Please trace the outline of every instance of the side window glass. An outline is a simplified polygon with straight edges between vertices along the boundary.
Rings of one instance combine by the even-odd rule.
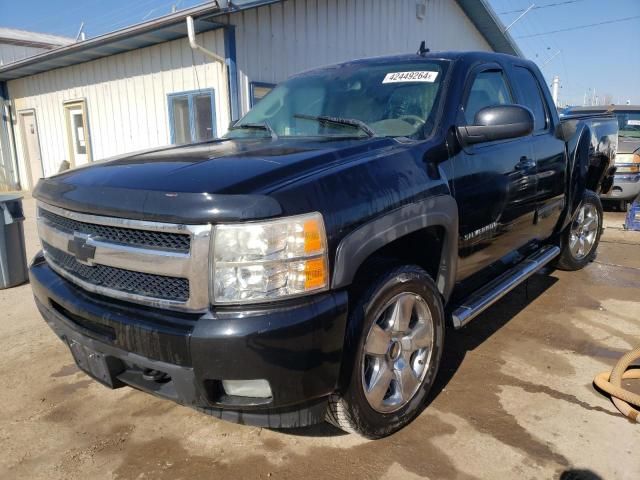
[[[514,79],[517,83],[522,95],[522,104],[532,110],[534,117],[534,131],[539,131],[547,128],[547,121],[545,108],[538,83],[531,71],[523,67],[514,67]]]
[[[488,106],[509,104],[513,103],[511,95],[502,72],[497,70],[487,70],[477,74],[473,82],[464,110],[465,118],[468,125],[473,125],[475,116],[478,111]]]

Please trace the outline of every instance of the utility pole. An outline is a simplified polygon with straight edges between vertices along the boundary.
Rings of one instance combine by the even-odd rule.
[[[552,97],[555,105],[557,106],[558,104],[558,100],[559,88],[560,80],[558,75],[553,76],[552,85]]]
[[[86,37],[85,35],[84,28],[85,23],[82,21],[76,36],[75,40],[76,42],[80,41],[84,41]]]
[[[535,4],[536,3],[532,3],[527,9],[512,22],[504,29],[503,33],[505,33],[516,23],[527,14],[530,10],[534,8]]]

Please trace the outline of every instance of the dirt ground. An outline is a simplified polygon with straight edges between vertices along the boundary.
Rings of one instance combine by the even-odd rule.
[[[640,479],[640,428],[623,419],[606,398],[594,391],[591,381],[596,373],[610,368],[623,353],[640,344],[640,232],[621,231],[622,213],[607,213],[607,227],[596,261],[583,271],[535,276],[460,332],[448,332],[445,358],[430,405],[413,424],[393,436],[372,443],[325,425],[292,431],[275,431],[227,423],[128,388],[111,391],[78,372],[66,347],[52,333],[36,311],[29,285],[0,291],[0,478],[57,479],[127,479],[270,478],[274,479],[359,478],[461,478],[577,478]],[[29,199],[24,203],[29,218],[25,225],[30,258],[38,248],[33,220],[34,202]],[[581,471],[585,476],[568,477],[571,470]]]

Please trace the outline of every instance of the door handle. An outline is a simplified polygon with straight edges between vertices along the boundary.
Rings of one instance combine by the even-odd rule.
[[[536,161],[525,156],[524,156],[519,159],[521,160],[515,165],[515,169],[522,170],[526,169],[535,168],[536,166]]]

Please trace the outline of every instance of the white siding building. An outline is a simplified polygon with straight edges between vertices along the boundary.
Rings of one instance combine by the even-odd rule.
[[[6,28],[0,26],[0,67],[10,63],[16,62],[24,58],[54,49],[72,43],[73,39],[59,36]],[[6,132],[6,127],[3,132],[2,119],[4,112],[0,111],[0,191],[16,187],[15,181],[10,181],[16,177],[14,163],[11,159],[8,148],[2,149],[3,141],[8,144],[8,138]],[[2,91],[0,86],[0,95],[2,95]]]
[[[20,60],[27,57],[31,56],[73,43],[73,39],[65,37],[28,31],[0,27],[0,66]]]
[[[484,0],[272,0],[247,2],[213,2],[118,31],[10,63],[0,68],[0,97],[4,115],[0,122],[0,145],[6,171],[14,174],[9,184],[25,189],[31,189],[39,177],[51,175],[64,168],[156,146],[202,140],[224,134],[230,122],[236,120],[276,83],[297,72],[324,65],[364,57],[414,52],[424,39],[431,50],[491,50],[514,54],[520,53]],[[215,59],[192,49],[187,37],[186,16],[195,19],[196,42],[221,58]]]

